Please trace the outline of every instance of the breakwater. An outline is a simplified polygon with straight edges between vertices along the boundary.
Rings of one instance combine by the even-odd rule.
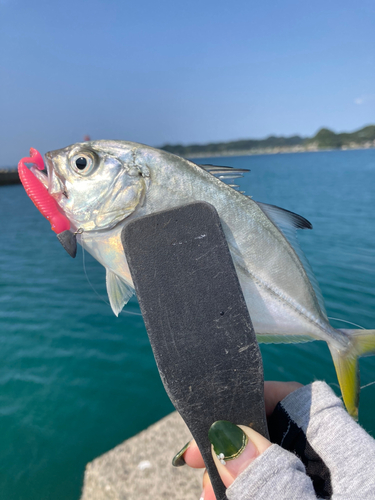
[[[112,500],[119,499],[136,500],[143,498],[157,500],[173,500],[178,497],[187,500],[194,500],[199,498],[202,488],[201,483],[202,471],[185,467],[174,468],[171,463],[172,458],[185,442],[191,439],[191,435],[185,423],[177,412],[173,412],[142,432],[120,444],[97,458],[86,465],[81,500]]]
[[[19,184],[20,182],[18,171],[14,169],[0,169],[0,185]]]

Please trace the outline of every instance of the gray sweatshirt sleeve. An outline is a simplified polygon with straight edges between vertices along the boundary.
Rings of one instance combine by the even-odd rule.
[[[243,471],[226,491],[228,500],[317,500],[311,479],[305,473],[305,468],[303,464],[296,456],[277,445],[273,444],[244,471]]]
[[[370,436],[345,412],[341,401],[325,382],[316,382],[291,393],[281,403],[282,407],[298,427],[302,429],[315,452],[323,459],[331,474],[332,500],[366,500],[375,499],[375,440]],[[269,449],[254,461],[234,482],[227,490],[228,500],[293,500],[291,499],[308,500],[317,498],[310,478],[306,475],[304,465],[295,455],[274,444]]]

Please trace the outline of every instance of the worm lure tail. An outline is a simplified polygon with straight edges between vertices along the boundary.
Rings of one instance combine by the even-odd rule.
[[[18,164],[18,170],[19,176],[27,194],[41,213],[51,224],[51,229],[56,233],[59,240],[70,255],[75,257],[77,247],[75,235],[70,232],[70,221],[64,214],[60,212],[58,205],[55,199],[51,196],[46,188],[40,180],[26,167],[25,163],[30,163],[35,165],[40,170],[44,170],[44,163],[41,155],[35,148],[30,148],[30,157],[26,157],[20,160]]]

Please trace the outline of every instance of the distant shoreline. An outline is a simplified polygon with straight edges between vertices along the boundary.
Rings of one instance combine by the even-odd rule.
[[[323,149],[321,148],[275,148],[263,149],[255,150],[255,149],[239,151],[230,150],[226,151],[201,153],[195,155],[191,154],[191,155],[184,157],[187,159],[221,157],[235,157],[246,156],[269,155],[281,154],[300,153],[318,152],[341,151],[349,151],[375,149],[375,144],[371,146],[363,146],[357,145],[356,147],[330,148]]]
[[[193,155],[183,156],[187,159],[214,158],[212,157],[234,157],[264,155],[286,154],[293,153],[298,153],[338,151],[347,151],[375,149],[375,144],[370,146],[368,145],[363,146],[359,145],[351,147],[333,148],[327,149],[307,147],[291,147],[255,149],[247,150],[232,150],[217,152],[207,152]],[[19,177],[17,168],[11,169],[1,168],[0,171],[0,186],[4,185],[21,184]]]
[[[244,139],[213,143],[184,145],[182,144],[166,144],[160,148],[173,154],[187,158],[205,157],[214,156],[234,156],[287,153],[304,152],[311,152],[325,150],[366,149],[375,147],[375,125],[367,125],[361,129],[348,133],[347,132],[337,133],[325,128],[321,128],[313,137],[302,137],[298,135],[290,136],[286,137],[282,136],[270,136],[263,139]]]

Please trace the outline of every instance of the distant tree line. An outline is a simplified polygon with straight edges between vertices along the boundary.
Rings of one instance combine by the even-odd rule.
[[[351,133],[341,133],[337,134],[329,129],[325,128],[320,129],[314,137],[307,140],[310,142],[316,142],[319,148],[325,149],[326,148],[340,148],[344,146],[348,146],[352,143],[356,144],[361,145],[367,142],[375,140],[375,125],[370,125]]]
[[[326,128],[322,128],[311,138],[298,136],[298,135],[287,137],[270,136],[264,139],[249,139],[226,142],[209,143],[209,144],[175,145],[166,144],[160,149],[182,156],[193,156],[201,154],[213,153],[218,154],[230,151],[236,151],[257,150],[275,148],[290,148],[296,146],[305,146],[314,145],[319,149],[336,149],[351,145],[354,143],[360,146],[370,141],[375,141],[375,125],[370,125],[351,133],[336,133]]]

